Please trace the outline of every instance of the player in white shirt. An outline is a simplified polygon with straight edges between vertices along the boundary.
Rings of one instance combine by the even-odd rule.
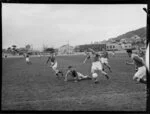
[[[63,72],[59,70],[58,70],[57,66],[58,67],[57,61],[55,57],[55,53],[52,53],[48,58],[47,63],[46,61],[46,65],[50,60],[50,66],[53,70],[54,71],[56,76],[57,76],[58,78],[60,73],[62,77],[63,76]]]
[[[113,50],[112,52],[112,56],[115,57],[115,51]]]
[[[92,49],[90,47],[89,50],[91,53],[92,54],[88,54],[85,59],[83,63],[85,63],[89,58],[91,60],[92,64],[91,69],[92,77],[95,83],[98,81],[96,76],[95,78],[94,75],[95,74],[97,70],[98,71],[102,74],[108,79],[109,79],[109,78],[106,72],[103,71],[103,66],[101,62],[100,55],[101,54],[99,54]]]
[[[138,68],[137,72],[134,74],[133,79],[133,80],[137,80],[135,81],[140,82],[146,84],[146,69],[144,60],[136,54],[133,54],[131,49],[127,50],[127,52],[129,56],[133,61],[132,63],[126,62],[126,64],[131,65],[135,64]]]
[[[106,48],[105,50],[103,47],[102,52],[103,50],[101,60],[103,67],[103,69],[105,65],[109,70],[111,72],[112,72],[111,68],[108,62],[108,60],[109,56],[107,50],[106,52]]]
[[[29,57],[29,54],[26,54],[25,57],[26,63],[30,65],[31,64],[32,64]]]

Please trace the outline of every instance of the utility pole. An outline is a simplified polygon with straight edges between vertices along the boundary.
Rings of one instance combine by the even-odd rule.
[[[70,53],[69,48],[69,39],[68,42],[68,55]]]

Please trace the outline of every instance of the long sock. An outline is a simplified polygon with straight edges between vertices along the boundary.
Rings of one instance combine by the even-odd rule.
[[[110,72],[112,72],[111,69],[111,68],[112,67],[108,66]]]
[[[109,79],[109,78],[106,72],[102,71],[101,71],[104,76],[108,79]]]

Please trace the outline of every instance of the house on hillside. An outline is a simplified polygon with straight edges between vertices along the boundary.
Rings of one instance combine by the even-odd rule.
[[[107,42],[108,41],[104,40],[99,43],[101,44],[106,44]]]
[[[141,42],[141,38],[137,35],[135,35],[130,38],[136,42]]]
[[[127,43],[127,40],[124,38],[120,40],[121,45],[123,43]]]
[[[64,45],[59,48],[58,51],[59,54],[72,54],[74,51],[74,47],[67,44],[68,45]]]
[[[126,43],[131,43],[132,45],[133,40],[131,38],[127,38],[129,39],[126,39]]]
[[[116,43],[107,43],[106,46],[106,50],[110,51],[114,50],[119,51],[117,50],[122,50],[122,49],[121,45],[120,45]]]
[[[121,44],[122,49],[125,49],[123,50],[128,49],[132,49],[132,44],[130,43],[126,43],[128,44]]]

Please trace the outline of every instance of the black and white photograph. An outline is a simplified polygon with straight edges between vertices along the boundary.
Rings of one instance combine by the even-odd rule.
[[[2,74],[1,107],[3,111],[8,111],[12,110],[19,111],[28,111],[32,110],[37,111],[147,111],[147,98],[148,94],[147,83],[147,72],[149,72],[149,46],[147,40],[148,29],[147,31],[148,8],[148,4],[46,4],[2,3],[2,52]]]

